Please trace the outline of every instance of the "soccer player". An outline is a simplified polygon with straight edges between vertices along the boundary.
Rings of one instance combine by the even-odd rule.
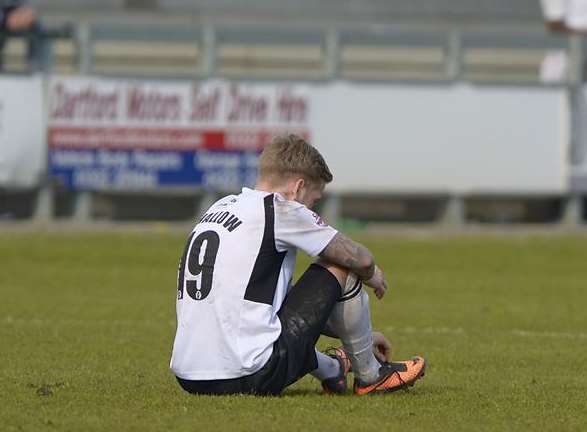
[[[385,277],[368,249],[324,223],[318,215],[310,210],[321,197],[325,186],[333,177],[324,159],[314,147],[296,135],[277,136],[266,146],[259,159],[259,174],[255,189],[244,188],[240,194],[226,196],[211,206],[191,232],[180,261],[176,309],[177,329],[170,366],[183,389],[193,394],[239,394],[276,395],[308,373],[320,380],[325,392],[339,394],[347,391],[347,375],[351,368],[354,375],[354,393],[358,395],[392,391],[412,385],[424,374],[425,362],[420,356],[404,362],[390,362],[390,345],[383,335],[372,331],[367,294],[363,288],[363,283],[373,289],[377,298],[381,299],[388,289]],[[292,281],[297,249],[318,258],[292,287]],[[322,333],[342,340],[342,347],[325,354],[316,350],[315,344]]]

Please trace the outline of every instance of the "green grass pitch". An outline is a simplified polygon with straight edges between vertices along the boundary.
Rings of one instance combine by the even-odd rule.
[[[175,327],[176,266],[186,235],[162,230],[151,233],[0,233],[0,431],[201,431],[234,430],[254,431],[373,430],[381,431],[458,430],[587,430],[587,237],[549,235],[527,236],[488,236],[362,237],[390,278],[391,290],[382,302],[371,297],[373,323],[391,338],[397,360],[421,353],[430,362],[426,377],[408,392],[361,398],[352,396],[332,397],[320,395],[318,382],[308,377],[288,389],[282,397],[195,397],[181,392],[167,366]],[[320,340],[321,348],[334,341]]]

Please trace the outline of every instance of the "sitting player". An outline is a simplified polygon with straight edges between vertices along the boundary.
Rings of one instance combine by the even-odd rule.
[[[392,391],[412,385],[424,374],[425,362],[420,356],[404,362],[390,362],[388,341],[380,333],[372,332],[367,293],[362,289],[363,283],[371,288],[380,300],[388,289],[385,278],[368,249],[324,223],[310,208],[321,198],[324,186],[332,180],[332,175],[322,156],[315,148],[296,135],[277,136],[264,150],[259,159],[259,176],[255,189],[244,188],[240,194],[227,196],[214,203],[196,225],[188,239],[179,267],[177,301],[177,329],[170,366],[183,390],[197,394],[238,394],[276,395],[308,373],[319,379],[327,393],[344,393],[347,389],[347,373],[352,369],[354,376],[354,393],[360,395]],[[319,259],[307,269],[295,285],[291,285],[297,248]],[[342,340],[342,347],[325,354],[316,350],[315,344],[322,333]]]

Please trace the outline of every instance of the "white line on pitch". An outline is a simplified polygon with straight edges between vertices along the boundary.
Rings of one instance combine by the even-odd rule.
[[[403,327],[388,326],[383,330],[390,332],[409,334],[440,335],[451,335],[462,336],[489,333],[498,333],[525,338],[543,338],[558,339],[587,340],[587,333],[583,332],[576,332],[536,331],[528,330],[514,329],[502,331],[491,331],[479,330],[479,332],[471,331],[467,331],[459,327],[455,328],[443,327],[415,327],[411,326]],[[0,323],[4,325],[20,325],[43,326],[48,327],[52,325],[93,326],[112,326],[151,327],[165,325],[175,327],[177,322],[170,320],[166,321],[162,320],[100,320],[60,319],[16,318],[9,315],[1,317]]]
[[[519,337],[530,338],[541,338],[564,339],[587,339],[587,333],[581,332],[577,333],[567,332],[543,331],[532,331],[516,329],[501,331],[494,331],[497,333],[507,334]],[[432,334],[441,335],[445,334],[452,335],[464,335],[471,334],[474,332],[468,332],[461,328],[433,327],[418,328],[414,327],[392,327],[385,327],[385,331],[409,334]]]

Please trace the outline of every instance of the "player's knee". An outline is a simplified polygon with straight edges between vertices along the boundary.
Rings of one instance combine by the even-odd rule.
[[[335,264],[329,262],[322,259],[319,259],[314,263],[321,266],[335,276],[339,283],[341,287],[341,294],[344,295],[346,291],[347,284],[347,280],[354,276],[356,279],[356,276],[350,272],[350,270]]]
[[[318,259],[315,264],[319,265],[327,270],[334,275],[343,287],[347,277],[348,276],[349,270],[345,268],[329,262],[322,259]]]

